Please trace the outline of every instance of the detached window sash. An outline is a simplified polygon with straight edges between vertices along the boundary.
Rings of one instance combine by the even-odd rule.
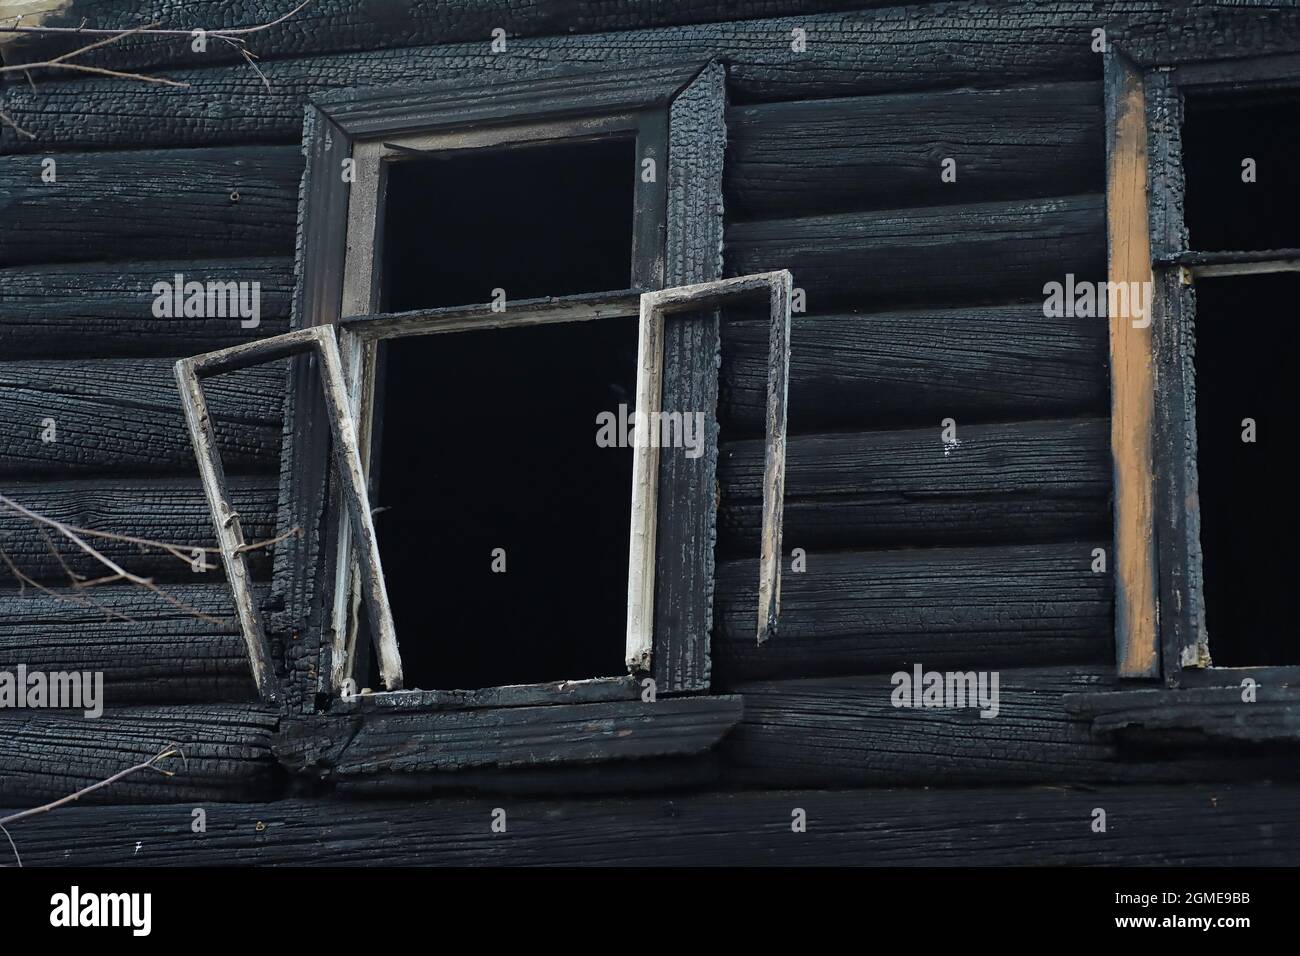
[[[351,317],[340,323],[355,379],[367,344],[407,336],[640,315],[635,421],[647,424],[656,420],[662,404],[665,328],[675,314],[713,308],[739,298],[765,293],[770,301],[770,349],[757,638],[761,643],[775,632],[780,607],[780,563],[792,279],[786,270],[640,293],[599,294],[515,303],[505,314],[486,305],[398,314]],[[175,370],[205,489],[259,692],[264,700],[276,703],[279,692],[260,615],[249,587],[243,535],[230,501],[200,379],[302,353],[314,355],[320,367],[333,442],[335,468],[344,498],[363,599],[369,613],[370,631],[384,686],[393,692],[402,688],[402,663],[385,584],[352,408],[357,403],[345,385],[344,364],[331,327],[319,326],[180,361]],[[639,435],[634,459],[626,650],[629,674],[650,672],[654,651],[655,565],[659,498],[658,442]]]
[[[347,514],[359,541],[366,542],[356,557],[363,569],[362,586],[381,660],[398,660],[395,639],[353,422],[348,407],[341,362],[333,330],[322,326],[292,332],[266,340],[181,360],[174,368],[205,494],[213,519],[220,551],[249,655],[252,674],[262,701],[277,704],[282,694],[274,670],[259,608],[250,590],[245,541],[237,512],[231,504],[211,418],[201,384],[201,379],[304,353],[313,354],[320,368],[334,451],[335,463],[347,503]],[[400,662],[396,676],[400,682]]]

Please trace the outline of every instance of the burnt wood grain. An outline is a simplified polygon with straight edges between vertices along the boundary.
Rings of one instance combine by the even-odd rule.
[[[808,307],[821,312],[850,301],[857,308],[908,300],[931,305],[1014,300],[1019,297],[1041,296],[1045,281],[1064,281],[1067,273],[1090,278],[1104,274],[1104,201],[1101,195],[1088,194],[1069,197],[829,214],[728,224],[726,235],[726,274],[739,275],[786,267],[794,273],[797,286],[806,290]]]
[[[208,831],[200,837],[191,833],[188,806],[80,807],[28,819],[10,829],[27,866],[195,866],[216,864],[441,865],[844,865],[848,866],[989,865],[1295,865],[1300,859],[1300,828],[1293,811],[1300,794],[1298,786],[1236,781],[1218,785],[900,790],[803,790],[575,799],[515,799],[507,802],[508,833],[493,833],[489,826],[500,797],[373,801],[306,799],[208,806]],[[1091,832],[1092,810],[1106,807],[1109,831],[1102,836]],[[808,831],[791,834],[791,811],[797,807],[807,810]]]
[[[1102,664],[1075,667],[1000,669],[998,716],[984,719],[978,709],[896,708],[890,702],[895,686],[889,674],[738,683],[728,688],[745,699],[745,718],[728,738],[723,752],[733,772],[728,783],[763,787],[999,784],[1038,782],[1167,782],[1205,780],[1296,779],[1298,767],[1288,755],[1272,750],[1241,747],[1227,756],[1208,749],[1142,754],[1138,760],[1114,741],[1093,734],[1090,720],[1066,710],[1070,695],[1120,689],[1113,666]],[[912,659],[930,669],[919,652]]]
[[[786,460],[785,553],[794,547],[823,550],[872,546],[1010,542],[1104,538],[1109,529],[1110,464],[1108,422],[1100,418],[966,426],[959,429],[961,445],[944,446],[937,421],[931,428],[796,436],[789,441]],[[723,499],[719,527],[719,550],[731,558],[753,550],[760,536],[763,441],[755,439],[723,443],[719,479]]]
[[[791,327],[790,434],[826,429],[858,429],[930,425],[952,416],[959,423],[1042,416],[1103,415],[1108,410],[1107,329],[1104,320],[1044,317],[1041,301],[954,309],[915,309],[906,311],[795,316]],[[768,323],[728,309],[723,318],[720,414],[728,437],[761,433],[766,380]]]
[[[143,589],[127,585],[103,586],[82,597],[58,589],[59,597],[7,586],[0,593],[0,670],[12,671],[21,663],[31,670],[102,672],[108,708],[147,702],[196,703],[254,700],[256,695],[229,590],[223,583],[166,584],[162,590],[185,607],[178,607]],[[223,623],[210,623],[194,615],[196,611]],[[266,588],[257,591],[264,600]]]
[[[728,113],[729,156],[725,186],[730,219],[756,219],[821,213],[1086,193],[1100,190],[1103,122],[1100,92],[1095,82],[1035,83],[1002,89],[966,89],[771,103],[734,107]],[[943,182],[941,165],[946,157],[956,160],[956,182]]]
[[[60,153],[54,156],[56,181],[48,184],[42,180],[44,155],[0,157],[0,257],[0,265],[129,259],[218,257],[236,248],[242,256],[288,256],[292,250],[297,185],[301,175],[302,157],[293,146],[271,146],[99,153]]]
[[[178,744],[186,759],[170,758],[167,767],[175,776],[141,772],[83,798],[86,802],[147,803],[182,801],[265,799],[273,794],[278,772],[269,746],[277,717],[255,706],[231,704],[107,709],[99,719],[86,720],[79,711],[0,711],[0,800],[12,806],[60,798],[158,754],[170,744]]]
[[[198,351],[222,348],[287,331],[294,270],[290,257],[240,257],[202,260],[169,260],[29,266],[0,269],[0,354],[6,361],[36,358],[182,357]],[[260,294],[260,323],[246,328],[238,318],[156,318],[152,312],[155,282],[174,283],[177,273],[186,281],[258,283]],[[224,245],[220,252],[239,251]]]
[[[1300,688],[1268,682],[1255,687],[1249,699],[1242,687],[1124,690],[1115,692],[1101,692],[1067,698],[1067,707],[1071,713],[1091,718],[1093,732],[1152,740],[1166,745],[1173,741],[1203,745],[1207,742],[1230,748],[1246,744],[1300,742]],[[1226,675],[1225,684],[1234,679]]]
[[[722,561],[718,567],[719,603],[714,651],[727,690],[745,676],[882,672],[935,656],[951,661],[1080,661],[1105,659],[1111,625],[1112,585],[1109,575],[1091,572],[1093,543],[1025,544],[980,548],[927,548],[886,551],[808,552],[806,572],[793,573],[788,563],[783,580],[782,642],[754,648],[747,627],[756,603],[753,560]],[[797,534],[787,536],[787,547],[797,547]]]
[[[304,102],[311,94],[332,89],[393,86],[442,79],[478,80],[496,74],[512,77],[557,65],[648,63],[724,58],[729,67],[729,88],[737,99],[768,100],[829,97],[973,85],[1003,85],[1039,79],[1090,80],[1100,76],[1099,56],[1091,51],[1092,32],[1103,20],[1090,0],[1043,0],[1006,3],[985,0],[928,7],[892,7],[855,14],[833,13],[598,34],[515,39],[504,53],[493,54],[486,39],[471,43],[424,46],[269,61],[261,66],[271,89],[245,64],[169,69],[164,76],[190,85],[176,88],[102,80],[41,83],[37,93],[16,82],[6,89],[6,113],[38,138],[30,142],[7,128],[0,130],[0,152],[21,152],[130,146],[136,148],[247,142],[291,142],[300,135]],[[1162,0],[1135,0],[1124,9],[1157,13],[1166,7]],[[805,53],[791,50],[792,29],[803,28],[812,40]],[[222,102],[221,111],[210,110],[211,102]]]
[[[718,447],[717,395],[720,337],[718,312],[713,310],[673,316],[664,323],[662,387],[659,406],[663,411],[704,416],[704,453],[693,459],[672,451],[658,456],[652,673],[660,693],[707,690],[710,680],[710,653],[714,608],[714,551],[718,506],[716,480]],[[669,109],[667,230],[663,247],[665,286],[675,286],[718,279],[722,274],[723,232],[722,183],[726,134],[724,122],[726,103],[725,75],[721,64],[711,64],[674,101]]]
[[[347,717],[315,716],[284,721],[272,745],[278,759],[292,771],[327,780],[377,774],[444,772],[486,767],[507,767],[594,762],[696,754],[713,747],[740,719],[744,704],[736,696],[709,696],[644,702],[640,700],[595,703],[508,707],[418,713],[376,712]]]
[[[495,29],[505,30],[508,45],[519,38],[641,29],[725,20],[860,9],[894,5],[896,0],[749,0],[739,5],[732,0],[633,0],[612,4],[598,0],[540,3],[511,0],[394,0],[381,4],[358,4],[353,0],[317,0],[272,29],[245,36],[247,48],[262,61],[321,54],[431,44],[466,43],[487,46]],[[263,0],[161,0],[75,0],[39,20],[45,26],[99,27],[159,21],[165,26],[203,27],[210,31],[272,23],[298,4]],[[168,66],[200,66],[241,63],[239,53],[229,45],[212,39],[201,53],[193,50],[190,37],[164,37],[136,35],[77,59],[97,66],[138,70]],[[29,35],[17,39],[6,52],[9,63],[31,62],[71,50],[89,42],[88,38]]]
[[[197,478],[89,478],[63,481],[37,480],[5,484],[5,495],[37,514],[87,530],[153,540],[181,546],[188,558],[191,547],[214,547],[211,519]],[[102,565],[66,540],[47,538],[48,534],[20,516],[0,510],[0,545],[23,572],[37,581],[66,584],[68,571],[96,578],[105,572]],[[100,537],[94,541],[98,551],[134,573],[157,580],[192,584],[223,579],[217,556],[209,553],[204,561],[211,569],[201,572],[164,550]],[[274,537],[276,486],[273,475],[238,476],[230,481],[231,498],[250,541],[265,541]],[[271,553],[268,549],[248,553],[256,577],[269,578]],[[0,569],[0,582],[9,583],[7,570]],[[59,556],[49,547],[52,540]]]
[[[168,360],[122,359],[101,361],[20,361],[0,364],[0,446],[8,449],[0,464],[0,478],[23,478],[101,474],[187,474],[196,469]],[[213,386],[211,398],[218,442],[232,472],[264,472],[274,469],[279,447],[283,369],[270,366],[234,375]],[[57,441],[42,441],[43,420],[53,419],[57,427]]]

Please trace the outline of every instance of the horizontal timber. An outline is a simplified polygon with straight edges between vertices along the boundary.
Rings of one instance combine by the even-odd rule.
[[[900,790],[803,790],[575,799],[510,800],[507,833],[492,833],[489,823],[500,799],[444,797],[414,801],[298,800],[207,807],[207,833],[193,835],[189,806],[76,807],[22,821],[10,830],[27,866],[388,865],[819,865],[870,866],[1074,865],[1295,866],[1300,864],[1300,825],[1295,814],[1300,788],[1249,781],[1218,785]],[[1089,826],[1095,806],[1107,808],[1108,831],[1099,837]],[[807,832],[791,834],[792,809],[806,810]]]
[[[930,304],[1004,301],[1041,295],[1047,281],[1064,282],[1068,272],[1080,279],[1099,279],[1104,273],[1104,200],[1098,193],[1066,197],[831,214],[728,224],[726,235],[726,269],[730,276],[781,268],[792,270],[797,286],[807,291],[807,307],[818,312],[849,301],[856,307],[911,300]]]
[[[8,451],[0,463],[0,479],[97,474],[183,474],[197,471],[169,361],[157,359],[0,362],[0,446]],[[209,395],[223,460],[232,473],[273,471],[278,457],[284,373],[281,367],[268,366],[225,377],[212,385]]]
[[[220,256],[235,248],[243,256],[292,255],[298,188],[303,162],[300,150],[292,145],[181,150],[160,150],[0,157],[0,266],[56,262]],[[53,160],[53,182],[45,182],[46,165]]]
[[[289,257],[244,258],[51,265],[0,269],[0,355],[6,360],[42,358],[182,357],[287,332],[293,284],[293,260]],[[246,329],[238,318],[155,317],[152,310],[155,282],[173,282],[179,273],[188,281],[207,283],[258,282],[261,292],[260,324]]]
[[[982,1],[937,6],[897,7],[848,14],[835,13],[598,34],[510,39],[505,53],[492,53],[487,37],[471,43],[411,47],[269,61],[260,65],[269,87],[246,64],[170,69],[163,75],[189,85],[183,88],[124,83],[114,78],[41,82],[36,92],[16,81],[6,88],[6,113],[37,138],[31,141],[6,128],[0,130],[0,152],[45,152],[53,149],[173,147],[243,142],[294,142],[301,137],[304,100],[315,92],[353,87],[379,87],[446,79],[474,82],[557,66],[588,63],[649,64],[719,57],[728,64],[728,86],[735,100],[772,100],[828,97],[972,85],[1003,85],[1040,79],[1080,80],[1100,77],[1100,58],[1091,50],[1092,32],[1101,21],[1092,0],[1025,0],[1009,3]],[[811,42],[805,52],[794,52],[791,41],[794,28],[804,29]],[[1161,0],[1132,0],[1132,8],[1154,12],[1164,9]]]
[[[731,108],[727,113],[728,151],[725,196],[729,218],[756,219],[825,212],[1022,198],[1101,191],[1103,168],[1101,88],[1096,82],[1035,83],[1006,89],[965,89],[768,103]],[[955,179],[948,182],[942,174],[945,159],[955,161]]]
[[[1108,411],[1107,326],[1104,319],[1045,318],[1041,299],[1021,304],[858,314],[795,315],[791,332],[790,432],[824,429],[858,429],[930,424],[951,416],[960,423],[1027,416],[1103,415]],[[722,326],[720,417],[728,435],[738,429],[761,434],[765,396],[768,328],[765,319],[746,318],[726,309]]]
[[[724,687],[748,677],[808,674],[889,672],[917,661],[982,666],[1105,660],[1110,647],[1112,592],[1110,575],[1091,571],[1093,542],[972,548],[943,548],[845,552],[808,552],[803,573],[784,568],[780,639],[755,647],[747,625],[757,605],[753,559],[719,562],[713,657]],[[786,548],[798,547],[797,537],[786,536]]]

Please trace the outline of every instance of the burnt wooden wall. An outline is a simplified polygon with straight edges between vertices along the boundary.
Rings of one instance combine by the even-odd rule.
[[[1143,784],[1167,789],[1112,791],[1115,802],[1142,809],[1119,856],[1140,862],[1186,862],[1300,853],[1300,833],[1256,829],[1295,790],[1238,787],[1229,824],[1255,836],[1180,855],[1149,801],[1174,800],[1187,826],[1214,812],[1207,792],[1167,788],[1169,783],[1285,777],[1272,753],[1189,750],[1134,755],[1063,706],[1068,693],[1114,689],[1111,577],[1091,571],[1093,548],[1111,548],[1105,320],[1044,319],[1041,286],[1050,279],[1104,277],[1102,58],[1091,49],[1091,30],[1121,16],[1158,32],[1173,0],[990,0],[898,6],[872,0],[420,3],[319,0],[293,21],[252,41],[271,88],[219,43],[200,56],[185,45],[139,37],[98,52],[96,65],[151,71],[190,84],[183,90],[101,79],[10,81],[0,107],[36,140],[0,128],[0,489],[32,508],[84,526],[185,542],[212,537],[169,367],[175,358],[288,329],[304,96],[328,88],[510,75],[548,65],[719,57],[728,65],[727,274],[790,267],[809,307],[794,319],[785,544],[808,551],[807,572],[785,574],[783,635],[760,649],[753,644],[765,335],[762,319],[738,312],[724,316],[718,584],[714,644],[716,688],[745,696],[745,718],[717,753],[683,766],[477,775],[470,784],[504,792],[615,792],[663,788],[665,775],[711,791],[936,784]],[[99,722],[48,712],[0,712],[0,806],[59,796],[184,739],[190,766],[173,778],[141,774],[96,796],[106,802],[272,801],[289,791],[269,748],[276,718],[256,706],[238,627],[207,625],[132,588],[106,587],[95,595],[130,621],[19,589],[0,571],[0,665],[105,671],[109,706]],[[250,539],[274,534],[283,371],[271,366],[215,381],[209,391],[236,503]],[[346,838],[329,812],[286,801],[231,812],[212,859],[295,860]],[[1015,789],[996,802],[969,791],[926,797],[937,824],[991,839],[1010,804],[1038,817],[1024,845],[1057,841],[1043,859],[1085,861],[1063,801]],[[799,794],[682,797],[688,821],[662,851],[667,861],[700,835],[736,834],[752,859],[770,859],[766,827],[786,831]],[[889,673],[912,665],[1001,671],[1002,715],[892,709]],[[245,332],[235,320],[153,319],[150,286],[179,272],[187,278],[262,282],[262,327]],[[852,792],[814,795],[837,812],[830,842],[799,850],[826,861],[891,840],[917,795],[880,793],[864,804]],[[286,4],[75,0],[57,23],[150,16],[213,27],[269,20]],[[221,576],[110,544],[109,552],[215,616],[232,615]],[[175,812],[163,806],[62,812],[35,830],[60,847],[113,819],[170,829]],[[63,572],[36,531],[0,516],[3,547],[35,578],[54,585]],[[607,804],[594,796],[563,811],[585,830],[592,813],[653,834],[657,798]],[[413,821],[458,820],[468,803],[410,803]],[[11,63],[68,48],[43,40],[3,51]],[[395,832],[366,858],[416,859]],[[503,858],[471,841],[441,853],[446,860]],[[129,856],[109,840],[79,859],[113,863]],[[507,53],[490,54],[487,36],[498,25],[509,32]],[[960,445],[944,450],[940,421],[955,418]],[[59,442],[41,443],[40,421],[56,419]],[[57,160],[58,183],[40,181],[42,158]],[[306,667],[288,638],[278,649],[290,666]],[[807,53],[790,50],[792,28],[807,30]],[[556,859],[544,838],[521,858]],[[940,181],[943,158],[957,160],[957,182]],[[942,862],[955,844],[939,838],[929,850]],[[864,816],[879,826],[875,843],[854,822]],[[525,804],[539,820],[556,817],[547,804]],[[256,557],[256,577],[269,583],[270,561]],[[293,852],[277,850],[277,837],[298,834]]]

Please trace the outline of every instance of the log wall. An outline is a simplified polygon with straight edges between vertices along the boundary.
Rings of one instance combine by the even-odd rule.
[[[98,66],[158,71],[186,88],[40,76],[0,87],[0,108],[35,139],[0,129],[0,490],[44,513],[99,530],[207,544],[212,538],[170,372],[174,358],[279,333],[289,326],[304,97],[320,90],[455,78],[513,77],[544,65],[721,58],[728,70],[725,263],[729,274],[790,267],[807,300],[793,324],[785,546],[807,551],[807,571],[785,573],[782,636],[759,649],[752,638],[766,338],[762,319],[737,309],[723,315],[719,551],[714,650],[716,689],[744,696],[746,713],[709,776],[723,788],[1214,780],[1243,767],[1268,777],[1277,765],[1262,753],[1132,761],[1061,704],[1067,693],[1113,689],[1111,575],[1094,571],[1095,550],[1111,548],[1105,320],[1044,318],[1041,285],[1051,279],[1103,277],[1105,256],[1101,65],[1090,34],[1120,15],[1151,27],[1171,6],[1163,0],[967,0],[908,7],[870,0],[760,1],[740,20],[733,4],[691,0],[575,5],[561,18],[550,3],[398,4],[393,18],[360,16],[357,4],[320,0],[302,19],[251,41],[269,84],[217,47],[205,56],[145,37],[98,51]],[[241,642],[219,571],[202,577],[174,558],[113,542],[106,549],[219,623],[209,623],[120,583],[94,589],[94,606],[71,604],[0,575],[0,664],[104,670],[110,711],[90,735],[66,715],[0,715],[0,802],[24,802],[62,791],[179,736],[196,741],[195,773],[114,788],[107,801],[263,799],[280,791],[264,715],[252,707]],[[283,372],[273,366],[214,381],[209,390],[236,503],[249,538],[274,535]],[[918,662],[928,667],[1005,668],[1003,718],[891,710],[889,673]],[[236,319],[154,318],[151,286],[180,272],[187,279],[262,283],[261,327],[245,330]],[[74,3],[63,17],[210,15],[207,27],[266,18],[279,9],[267,3]],[[36,581],[51,587],[89,565],[66,554],[67,569],[32,528],[2,516],[0,544]],[[309,810],[281,804],[284,829],[262,839],[212,838],[239,860],[303,860],[313,851],[270,849],[277,835],[308,826]],[[702,817],[736,811],[761,833],[759,796],[698,798]],[[58,53],[60,40],[8,44],[6,63]],[[1134,860],[1163,861],[1177,855],[1157,837],[1132,851]],[[95,843],[80,858],[117,863],[116,849]],[[488,30],[507,28],[507,53],[490,53]],[[1277,799],[1264,790],[1246,802],[1246,818]],[[1057,850],[1053,861],[1087,860],[1082,847]],[[407,842],[367,850],[400,860]],[[1064,824],[1054,816],[1037,823],[1045,840]],[[41,181],[44,157],[56,160],[57,182]],[[807,52],[790,49],[794,28],[807,31]],[[65,815],[40,824],[56,843]],[[55,420],[60,440],[42,441],[43,420]],[[269,581],[269,559],[256,557],[254,576]],[[955,421],[957,443],[941,439],[943,420]],[[955,182],[940,177],[945,158],[957,161]],[[467,842],[463,858],[483,859],[486,849]],[[651,811],[628,807],[629,826]]]

